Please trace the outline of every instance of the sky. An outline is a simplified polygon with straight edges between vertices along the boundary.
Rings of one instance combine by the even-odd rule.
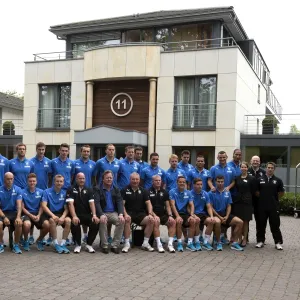
[[[65,49],[65,41],[59,41],[54,34],[50,33],[48,29],[53,25],[111,17],[162,10],[183,9],[222,6],[233,6],[238,17],[249,37],[255,40],[270,70],[273,83],[272,89],[283,108],[285,113],[300,113],[300,105],[297,98],[300,64],[299,54],[298,25],[299,16],[293,0],[286,0],[285,2],[260,0],[245,1],[239,0],[224,1],[218,0],[203,1],[187,0],[183,1],[157,0],[146,1],[126,0],[103,1],[87,0],[58,0],[47,1],[27,0],[17,0],[13,1],[1,1],[0,33],[1,39],[0,54],[0,91],[15,90],[22,94],[24,90],[24,61],[33,61],[33,53],[39,53],[61,51]]]

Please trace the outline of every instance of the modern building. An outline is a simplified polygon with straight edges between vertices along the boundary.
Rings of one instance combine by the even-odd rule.
[[[183,149],[190,149],[193,162],[197,153],[203,153],[209,166],[215,163],[216,152],[224,150],[231,154],[234,148],[240,147],[241,138],[245,125],[245,116],[272,114],[276,119],[280,119],[282,108],[270,89],[272,83],[269,69],[254,40],[249,38],[232,7],[213,8],[152,12],[121,17],[51,26],[50,30],[59,39],[65,42],[65,52],[34,54],[34,60],[25,63],[24,141],[28,147],[28,156],[34,156],[36,142],[43,141],[49,145],[48,149],[54,156],[58,145],[64,141],[71,145],[70,157],[74,159],[82,144],[90,144],[92,148],[92,155],[95,160],[104,154],[104,146],[108,143],[117,144],[117,157],[124,156],[124,146],[129,144],[142,145],[148,154],[154,151],[159,153],[162,167],[168,168],[168,158],[171,153],[179,153]]]
[[[8,158],[13,158],[14,154],[14,147],[17,143],[22,142],[23,126],[23,106],[24,102],[22,99],[0,92],[0,153]]]

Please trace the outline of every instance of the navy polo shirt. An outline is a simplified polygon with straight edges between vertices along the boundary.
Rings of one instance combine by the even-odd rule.
[[[51,166],[53,178],[53,185],[54,183],[54,176],[58,175],[59,174],[63,176],[64,178],[64,184],[63,189],[66,189],[71,186],[71,183],[72,175],[74,175],[74,165],[73,161],[68,158],[64,161],[61,160],[59,156],[51,161]]]
[[[42,200],[43,191],[42,189],[36,188],[34,192],[30,192],[30,190],[29,188],[25,188],[22,192],[22,196],[25,209],[27,209],[30,213],[34,214],[38,214],[40,206],[41,198]]]
[[[0,188],[0,206],[2,211],[4,212],[8,212],[12,211],[15,212],[17,211],[16,206],[16,201],[18,200],[22,200],[22,189],[19,187],[15,185],[12,186],[11,189],[7,189],[3,184]]]
[[[27,184],[27,175],[34,172],[34,166],[32,162],[28,159],[26,158],[22,161],[18,158],[14,158],[9,161],[9,171],[14,174],[14,184],[18,186],[22,189],[26,188]]]
[[[207,191],[208,191],[208,178],[211,178],[210,171],[204,168],[200,172],[197,168],[193,168],[195,169],[189,171],[187,175],[187,180],[190,184],[191,191],[193,188],[193,181],[195,178],[199,178],[202,179],[203,187],[202,185],[202,190]]]
[[[174,188],[169,192],[169,196],[170,200],[174,200],[177,211],[180,214],[188,214],[187,209],[187,205],[191,202],[193,202],[193,198],[191,193],[190,191],[185,189],[184,191],[180,192],[178,188]]]
[[[195,190],[192,190],[191,192],[192,198],[193,196],[194,208],[195,208],[194,213],[197,214],[201,214],[208,215],[207,210],[207,204],[210,203],[210,199],[208,194],[206,191],[202,190],[201,191],[198,195]]]
[[[144,182],[144,188],[149,189],[152,185],[152,178],[154,175],[158,175],[160,176],[163,183],[166,183],[166,174],[164,170],[159,167],[158,166],[154,168],[150,165],[148,167],[144,168],[141,172],[141,178]]]
[[[104,190],[106,197],[106,206],[103,210],[104,213],[110,213],[115,212],[115,208],[112,200],[111,190],[112,188],[109,190],[108,190],[103,187],[101,188]]]
[[[89,159],[86,161],[85,161],[81,158],[80,158],[74,161],[74,172],[75,177],[78,173],[83,173],[85,176],[85,186],[90,188],[93,184],[92,181],[92,176],[93,176],[96,163],[93,161]]]
[[[135,172],[139,174],[140,174],[140,164],[135,161],[129,162],[127,158],[124,159],[120,161],[120,167],[118,177],[118,185],[119,189],[122,189],[129,185],[130,181],[130,175]]]
[[[31,161],[33,164],[34,173],[36,174],[37,178],[37,188],[44,190],[48,188],[48,174],[50,174],[52,173],[51,164],[51,160],[45,157],[41,160],[36,156],[32,158]]]
[[[177,178],[180,176],[184,176],[187,181],[187,177],[185,172],[184,171],[184,170],[178,168],[174,169],[170,168],[166,171],[165,180],[166,186],[166,190],[169,191],[172,189],[177,187]]]
[[[235,180],[236,175],[235,173],[235,169],[231,167],[227,164],[224,166],[220,166],[222,165],[218,164],[210,168],[210,175],[212,179],[214,186],[216,186],[215,181],[217,176],[224,176],[224,187],[226,187],[230,185],[233,180]]]
[[[209,192],[208,194],[210,199],[210,203],[211,203],[214,209],[218,214],[222,216],[226,215],[226,210],[228,205],[231,204],[232,204],[232,200],[230,192],[225,191],[221,192],[217,190],[214,192]]]
[[[46,202],[48,207],[52,213],[60,212],[64,211],[64,206],[66,202],[66,190],[62,189],[57,193],[54,188],[53,186],[52,188],[51,188],[44,190],[42,197],[42,202]]]
[[[1,187],[4,183],[4,174],[9,171],[9,160],[5,157],[0,154],[0,185]]]
[[[94,172],[94,176],[98,176],[98,183],[100,187],[102,184],[102,174],[107,170],[113,171],[112,172],[114,176],[113,179],[113,181],[114,186],[117,186],[118,172],[119,174],[120,165],[120,161],[116,158],[111,162],[108,160],[106,156],[97,161],[95,167]]]
[[[189,164],[184,164],[183,161],[180,161],[178,164],[178,168],[184,170],[187,175],[189,171],[194,169],[194,166],[188,163]]]

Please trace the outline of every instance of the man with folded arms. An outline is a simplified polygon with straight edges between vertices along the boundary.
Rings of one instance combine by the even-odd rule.
[[[113,172],[110,170],[106,170],[102,176],[102,184],[98,187],[94,187],[94,192],[95,202],[97,213],[100,217],[100,236],[102,252],[108,255],[109,251],[108,246],[109,245],[108,238],[108,225],[115,225],[114,236],[111,243],[111,252],[118,254],[120,253],[119,247],[121,238],[124,228],[125,221],[124,217],[124,213],[123,200],[120,192],[118,188],[113,185]]]
[[[76,244],[74,251],[74,253],[80,253],[81,249],[81,229],[80,225],[86,225],[88,228],[88,235],[86,244],[86,248],[89,253],[96,253],[92,246],[93,243],[97,235],[99,227],[99,221],[100,221],[96,215],[96,212],[94,200],[93,190],[85,185],[85,174],[81,172],[76,175],[76,182],[74,186],[70,187],[67,191],[66,196],[66,200],[72,220],[71,229],[74,240]]]

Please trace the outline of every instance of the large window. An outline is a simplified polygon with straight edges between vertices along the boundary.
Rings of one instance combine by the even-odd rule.
[[[173,124],[173,128],[190,129],[201,129],[214,128],[216,124],[216,79],[215,75],[210,77],[180,77],[176,78],[175,85],[176,86],[175,93]]]
[[[54,84],[52,85],[40,85],[39,98],[38,123],[38,129],[70,129],[70,119],[71,97],[71,84]]]

